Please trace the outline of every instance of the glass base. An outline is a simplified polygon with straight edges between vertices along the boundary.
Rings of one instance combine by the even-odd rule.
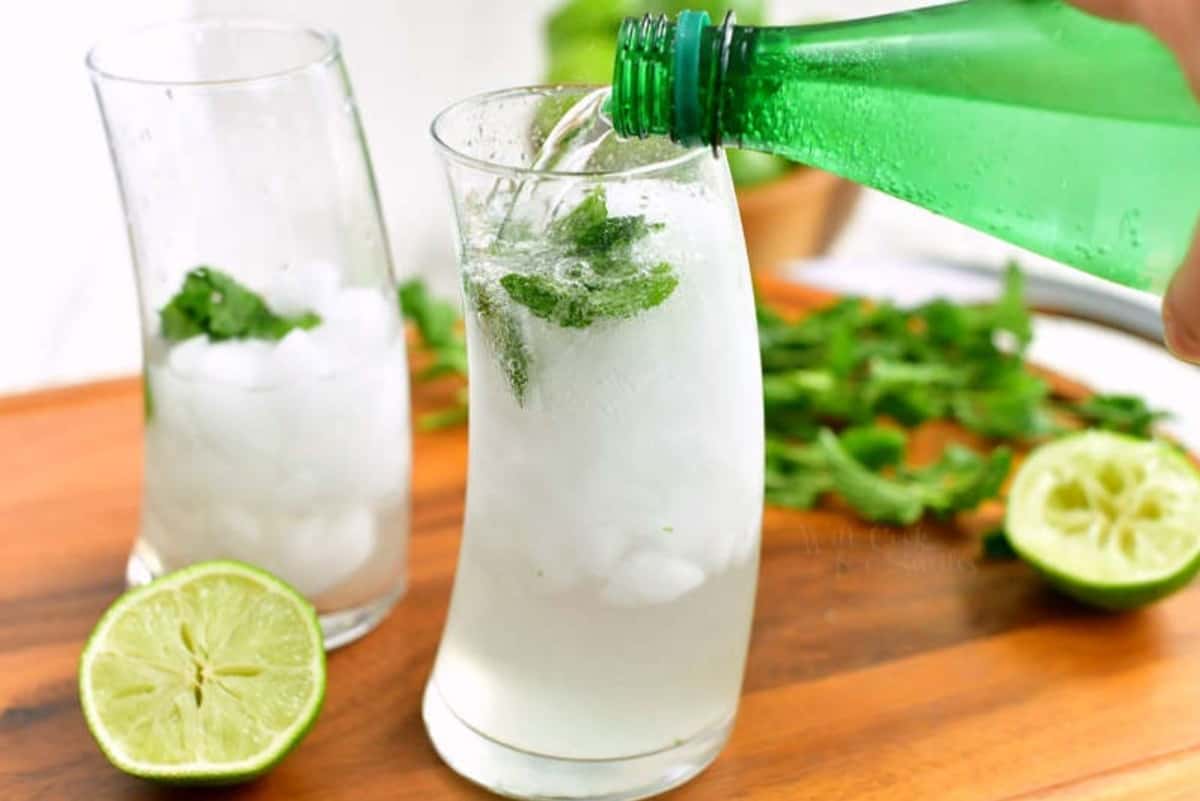
[[[319,614],[319,621],[323,633],[325,649],[329,651],[350,643],[362,637],[379,625],[404,593],[406,587],[402,584],[385,596],[355,607]],[[129,587],[142,586],[167,572],[153,554],[144,553],[139,545],[130,555],[126,569],[126,582]]]
[[[727,741],[733,722],[731,718],[673,747],[639,756],[612,760],[593,759],[579,760],[546,756],[513,748],[491,739],[467,725],[446,704],[434,682],[430,681],[426,687],[423,700],[423,718],[432,743],[443,761],[460,775],[494,793],[516,799],[588,799],[592,801],[634,801],[663,793],[692,779],[711,763]]]

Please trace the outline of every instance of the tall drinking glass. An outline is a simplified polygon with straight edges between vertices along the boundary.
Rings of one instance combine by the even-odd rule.
[[[131,584],[206,558],[235,558],[266,568],[294,585],[317,605],[329,648],[363,635],[384,616],[404,588],[411,456],[406,359],[388,247],[362,130],[336,40],[328,33],[269,23],[198,21],[160,25],[101,42],[87,60],[104,120],[125,211],[140,300],[145,368],[145,462],[141,530],[127,569]]]
[[[585,91],[575,88],[500,91],[456,104],[437,117],[432,131],[448,175],[457,225],[470,363],[470,455],[465,528],[448,620],[424,699],[425,724],[438,752],[455,771],[494,791],[522,798],[640,798],[679,784],[703,769],[724,745],[737,709],[755,594],[762,503],[763,437],[761,379],[750,274],[731,183],[724,159],[659,140],[620,142],[604,131],[595,95],[554,123]]]

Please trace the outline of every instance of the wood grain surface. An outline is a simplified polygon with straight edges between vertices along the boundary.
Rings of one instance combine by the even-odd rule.
[[[769,509],[765,519],[760,590],[742,707],[732,740],[712,768],[668,797],[674,801],[836,801],[1194,801],[1200,798],[1200,592],[1193,590],[1139,613],[1113,617],[1089,612],[1052,594],[1020,563],[982,563],[971,535],[925,524],[902,530],[869,527],[833,510],[802,514]],[[445,617],[461,524],[466,446],[463,429],[420,435],[416,438],[410,590],[376,633],[330,656],[327,704],[311,735],[276,771],[251,785],[226,790],[178,791],[147,785],[112,770],[90,739],[78,707],[74,669],[85,638],[104,608],[121,592],[124,563],[135,532],[139,499],[141,403],[137,381],[127,380],[0,400],[0,797],[3,801],[223,799],[266,801],[392,801],[487,798],[439,763],[423,732],[418,704]],[[923,448],[935,448],[945,431],[922,431]],[[420,392],[418,406],[443,388]],[[791,294],[803,306],[815,297]]]

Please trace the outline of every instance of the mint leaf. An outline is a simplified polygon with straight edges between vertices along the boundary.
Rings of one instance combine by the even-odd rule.
[[[942,516],[976,508],[984,501],[997,495],[1012,465],[1012,452],[1006,447],[997,448],[986,457],[964,447],[953,445],[946,449],[939,461],[925,468],[903,471],[902,476],[919,489],[926,505],[930,511]]]
[[[513,301],[527,308],[533,315],[566,328],[586,328],[598,320],[631,318],[641,312],[658,306],[670,296],[679,282],[669,264],[660,263],[647,272],[621,279],[587,284],[562,281],[544,275],[511,273],[501,278],[500,283]]]
[[[597,187],[584,198],[574,209],[551,223],[548,228],[549,239],[560,244],[571,245],[582,240],[586,241],[590,237],[590,232],[603,225],[609,218],[606,200],[606,194],[603,187]]]
[[[825,465],[825,456],[817,445],[791,445],[777,439],[768,439],[766,444],[765,494],[768,501],[775,504],[800,509],[810,509],[816,504],[822,494],[834,488]]]
[[[817,369],[797,369],[763,376],[764,402],[769,407],[791,407],[800,406],[814,411],[821,407],[838,389],[840,385],[832,371]]]
[[[186,311],[179,295],[159,311],[162,336],[169,341],[182,341],[205,333],[205,328],[199,317],[199,311],[194,316],[190,311]]]
[[[979,389],[966,389],[956,395],[952,403],[953,417],[969,429],[990,437],[1003,438],[1032,437],[1053,432],[1054,426],[1046,410],[1045,403],[1049,393],[1049,387],[1044,380],[1027,372],[1023,365],[1014,363],[979,382]]]
[[[915,523],[923,515],[924,505],[920,492],[899,482],[891,480],[873,472],[849,454],[832,431],[825,429],[819,435],[818,442],[826,458],[833,485],[841,496],[853,507],[858,515],[867,521],[904,525]]]
[[[404,319],[412,321],[417,330],[420,347],[432,356],[432,362],[416,377],[420,380],[427,380],[447,375],[466,375],[468,369],[465,340],[457,327],[459,315],[455,305],[432,296],[421,279],[414,278],[402,283],[398,289],[398,299]]]
[[[999,448],[986,457],[959,446],[950,446],[937,463],[921,469],[903,469],[891,478],[875,472],[852,453],[844,441],[827,429],[818,436],[818,443],[824,454],[833,486],[864,520],[905,526],[914,523],[927,511],[943,516],[976,508],[981,503],[997,494],[1011,466],[1012,454],[1007,448]]]
[[[868,426],[847,429],[838,435],[825,428],[812,444],[787,444],[776,438],[768,438],[766,452],[766,495],[769,502],[795,508],[810,509],[824,492],[836,491],[862,519],[901,526],[911,524],[928,511],[944,516],[973,508],[997,494],[1011,464],[1011,452],[1002,447],[986,457],[959,446],[950,446],[937,463],[917,470],[900,466],[908,439],[904,432],[889,428]]]
[[[764,495],[767,502],[777,505],[795,509],[806,510],[814,508],[821,496],[835,487],[827,472],[787,475],[768,469],[765,475]]]
[[[843,430],[839,436],[840,443],[853,458],[871,470],[876,471],[897,466],[903,461],[908,438],[904,431],[878,426],[860,426]]]
[[[569,328],[586,328],[596,319],[587,301],[585,288],[563,283],[551,277],[535,274],[508,273],[500,279],[500,284],[514,302],[526,307],[533,315]]]
[[[565,248],[568,254],[586,258],[612,258],[629,252],[630,247],[653,231],[661,230],[662,224],[647,224],[644,215],[610,216],[607,205],[606,191],[603,186],[598,186],[589,192],[581,202],[569,213],[551,222],[547,231],[549,240]]]
[[[988,317],[985,326],[997,331],[1006,331],[1014,336],[1022,353],[1033,337],[1031,314],[1024,301],[1024,277],[1016,263],[1010,263],[1007,267],[1002,295],[999,300],[990,307],[985,308],[985,313]]]
[[[1079,418],[1090,427],[1123,433],[1140,438],[1147,439],[1153,437],[1153,426],[1171,415],[1165,412],[1151,408],[1145,400],[1136,396],[1111,394],[1109,395],[1095,395],[1080,402],[1063,404],[1065,409]]]
[[[969,379],[963,368],[940,363],[913,363],[877,358],[868,363],[862,389],[866,402],[876,413],[892,417],[903,424],[911,426],[927,420],[942,417],[946,412],[950,391],[965,384]]]
[[[236,339],[255,339],[278,340],[294,329],[310,329],[320,324],[320,317],[311,311],[289,317],[274,314],[259,296],[239,283],[227,274],[209,267],[201,266],[189,271],[180,290],[159,312],[163,337],[169,341],[179,341],[203,334],[213,341]]]
[[[536,317],[566,328],[587,328],[598,320],[629,318],[662,304],[678,286],[678,279],[673,268],[664,262],[645,269],[633,256],[634,244],[662,226],[647,223],[644,216],[609,216],[604,187],[596,187],[571,211],[548,226],[546,238],[559,251],[550,255],[560,260],[563,255],[579,260],[566,278],[544,272],[510,273],[500,278],[500,285],[514,302],[527,308]]]
[[[679,280],[670,264],[662,261],[646,271],[615,282],[591,286],[589,297],[597,319],[619,319],[632,317],[639,313],[659,306],[672,294],[678,285]]]
[[[495,353],[509,385],[519,405],[524,405],[529,383],[532,358],[524,339],[519,320],[515,318],[504,304],[494,296],[493,290],[479,281],[464,277],[464,292],[476,315],[481,332]]]
[[[416,422],[418,430],[430,432],[456,426],[468,420],[468,407],[464,402],[449,407],[426,413],[417,418]]]
[[[437,348],[456,345],[461,342],[456,327],[459,317],[457,309],[451,303],[432,297],[423,281],[419,278],[413,278],[398,286],[398,296],[401,309],[404,318],[414,323],[424,344],[431,348]]]
[[[403,317],[414,325],[417,333],[416,347],[431,357],[431,363],[414,376],[415,381],[427,381],[447,375],[467,376],[468,370],[465,338],[459,327],[459,315],[456,305],[432,296],[421,278],[413,278],[398,286],[397,297]],[[416,418],[416,427],[422,431],[432,431],[459,425],[467,419],[468,408],[466,392],[460,388],[455,402],[448,407],[425,413]]]
[[[1030,312],[1024,301],[1024,277],[1016,264],[1010,264],[1006,271],[1001,295],[994,303],[977,306],[962,305],[939,299],[931,302],[916,310],[913,316],[924,324],[925,335],[932,344],[955,351],[987,354],[996,353],[996,334],[1005,333],[1013,339],[1018,355],[1032,339],[1032,321]]]

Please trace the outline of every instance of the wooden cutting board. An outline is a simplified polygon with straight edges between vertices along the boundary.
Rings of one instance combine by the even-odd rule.
[[[673,801],[843,801],[1195,801],[1200,798],[1200,589],[1139,613],[1114,617],[1090,612],[1052,594],[1020,563],[982,563],[975,539],[928,523],[903,530],[870,527],[834,510],[800,513],[769,509],[765,517],[761,581],[742,706],[732,741],[709,771],[668,797]],[[428,801],[487,798],[439,763],[423,732],[418,704],[442,628],[456,557],[463,504],[466,436],[462,429],[416,436],[410,590],[377,632],[330,656],[327,704],[311,735],[276,771],[251,785],[229,790],[181,791],[152,787],[112,770],[90,739],[78,707],[74,669],[85,638],[104,608],[122,591],[125,557],[135,533],[139,500],[141,403],[136,379],[0,399],[0,796],[3,801],[222,799],[265,801]],[[819,296],[774,288],[771,294],[799,307],[819,301]],[[442,387],[419,391],[418,406],[428,406]]]

